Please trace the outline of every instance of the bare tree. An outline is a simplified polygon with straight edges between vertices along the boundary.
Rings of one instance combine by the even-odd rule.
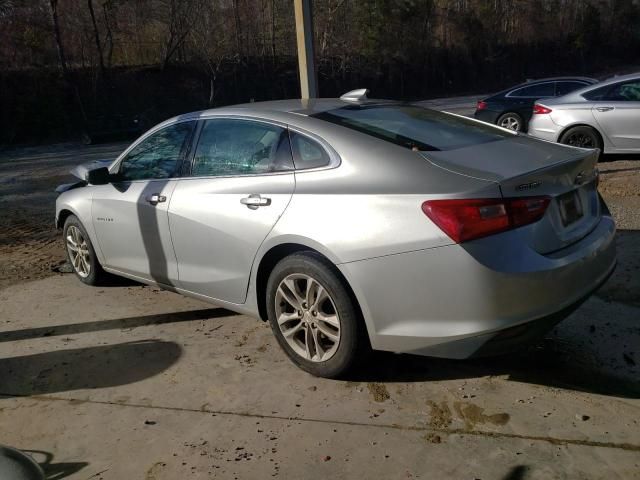
[[[101,74],[103,79],[106,79],[107,75],[106,73],[102,43],[100,39],[100,35],[97,24],[93,4],[93,0],[87,0],[87,3],[92,23],[95,43],[98,54],[99,65]]]

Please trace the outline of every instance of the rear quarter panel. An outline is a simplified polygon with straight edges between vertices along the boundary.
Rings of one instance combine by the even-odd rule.
[[[497,183],[453,173],[433,165],[416,152],[370,137],[340,128],[337,136],[326,138],[341,158],[341,165],[334,169],[296,172],[296,189],[289,205],[265,242],[266,247],[292,237],[306,238],[320,246],[336,264],[419,249],[431,248],[451,243],[451,239],[426,217],[421,208],[422,202],[435,198],[456,198],[472,195],[480,197],[500,196]]]

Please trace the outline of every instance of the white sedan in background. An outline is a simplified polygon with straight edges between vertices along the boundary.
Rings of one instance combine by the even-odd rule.
[[[547,140],[585,148],[598,148],[605,153],[640,153],[640,73],[616,77],[581,89],[564,96],[536,102],[529,128],[529,135]]]

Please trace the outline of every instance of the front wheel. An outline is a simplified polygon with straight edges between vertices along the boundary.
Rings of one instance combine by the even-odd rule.
[[[286,257],[276,265],[269,278],[267,286],[267,306],[270,325],[280,346],[294,363],[302,369],[316,376],[330,378],[340,377],[353,368],[369,350],[369,346],[363,324],[353,298],[336,268],[322,257],[311,252],[301,252]]]
[[[66,220],[64,224],[63,233],[68,261],[71,265],[76,276],[84,283],[90,285],[97,285],[104,281],[107,275],[102,268],[97,258],[94,248],[86,231],[78,218],[74,215],[70,215]]]

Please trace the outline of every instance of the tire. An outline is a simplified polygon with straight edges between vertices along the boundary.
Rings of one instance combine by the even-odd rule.
[[[295,365],[317,377],[333,378],[342,377],[366,357],[370,349],[368,338],[355,299],[334,265],[315,252],[299,252],[284,258],[273,269],[267,283],[267,310],[270,325],[279,344]],[[289,319],[279,324],[278,319],[287,314]],[[285,338],[283,331],[296,331]],[[306,298],[312,299],[308,305],[302,301]],[[293,290],[289,286],[295,289],[297,295],[292,294]],[[321,287],[327,295],[321,294]],[[306,291],[312,292],[307,297]]]
[[[584,148],[598,148],[602,153],[603,149],[603,141],[599,133],[591,127],[585,126],[577,126],[571,128],[564,132],[560,138],[559,142],[563,144]]]
[[[72,268],[74,273],[79,280],[88,285],[97,285],[101,284],[108,278],[108,274],[103,270],[97,258],[94,248],[86,231],[78,218],[74,215],[70,215],[65,221],[63,229],[63,237],[65,244],[65,248],[67,259]],[[74,246],[81,249],[79,255],[74,257]]]
[[[525,130],[525,126],[523,118],[519,114],[512,112],[508,112],[501,115],[496,121],[496,125],[509,129],[514,131],[521,132]]]

